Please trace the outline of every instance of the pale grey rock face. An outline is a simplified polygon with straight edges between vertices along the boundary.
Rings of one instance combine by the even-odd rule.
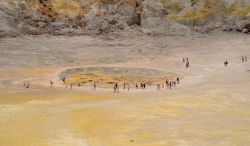
[[[118,14],[114,15],[109,15],[94,17],[94,18],[87,22],[86,29],[89,30],[95,30],[99,32],[100,33],[105,33],[120,30],[125,30],[129,29],[129,27],[127,23],[126,19]]]
[[[0,6],[0,37],[9,36],[15,36],[19,34],[20,32],[16,27],[16,20],[14,16],[13,15],[9,15],[12,14],[7,12],[11,10],[4,8],[6,7]]]
[[[87,19],[94,19],[92,18],[96,17],[96,15],[100,6],[100,4],[96,2],[97,3],[94,3],[91,7],[89,12],[84,15],[86,18]]]
[[[105,2],[90,0],[78,0],[80,6],[83,10],[80,15],[70,19],[65,13],[58,13],[58,16],[55,20],[51,15],[50,9],[44,9],[39,11],[35,11],[30,6],[31,4],[18,3],[11,5],[0,0],[0,16],[1,20],[0,25],[0,33],[2,37],[9,34],[18,34],[22,32],[34,34],[60,32],[60,34],[66,33],[84,32],[90,30],[99,33],[105,33],[119,31],[124,31],[139,27],[142,32],[149,33],[163,33],[188,34],[193,30],[198,32],[207,33],[211,31],[232,31],[249,32],[248,30],[250,22],[250,0],[140,0],[123,1],[115,0],[105,1]],[[34,1],[35,7],[39,7],[39,0]],[[54,0],[46,0],[47,1],[53,5]],[[41,14],[45,12],[46,10],[47,14]]]
[[[141,21],[141,25],[143,29],[143,31],[147,33],[154,32],[166,32],[167,30],[167,23],[166,18],[162,17],[164,16],[164,14],[162,10],[163,5],[162,4],[160,0],[152,1],[154,0],[144,0],[142,3]]]
[[[177,32],[178,28],[184,25],[189,27],[198,29],[201,32],[208,32],[214,30],[236,30],[240,29],[249,23],[250,9],[249,11],[250,4],[250,0],[195,0],[192,4],[192,0],[154,0],[144,0],[142,3],[142,12],[141,19],[143,28],[149,30],[156,30],[162,27],[165,27],[166,32],[171,32],[173,31]],[[176,18],[172,19],[171,16],[176,16]],[[184,31],[181,28],[180,31]]]
[[[21,29],[22,31],[23,29],[23,33],[25,33],[33,35],[37,35],[41,34],[41,30],[37,27],[32,26],[23,22],[22,22],[18,24],[17,28]]]

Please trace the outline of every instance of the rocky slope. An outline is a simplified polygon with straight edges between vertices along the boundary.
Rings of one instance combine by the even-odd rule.
[[[33,34],[33,35],[45,33],[56,34],[74,34],[97,33],[102,33],[132,30],[136,28],[145,33],[164,33],[187,34],[194,31],[198,32],[205,33],[215,30],[232,31],[238,31],[244,33],[250,32],[250,0],[0,0],[0,36],[15,36],[21,34]]]

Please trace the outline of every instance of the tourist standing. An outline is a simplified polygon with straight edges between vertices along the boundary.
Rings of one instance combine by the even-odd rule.
[[[113,86],[114,92],[114,93],[118,93],[119,92],[119,88],[118,83],[115,83],[114,88]]]
[[[126,83],[124,81],[123,86],[124,91],[126,88]]]
[[[226,61],[228,60],[224,61],[224,66],[227,67],[228,65],[228,61]]]
[[[187,60],[186,64],[186,68],[189,68],[190,64],[188,60]]]
[[[96,82],[94,82],[93,86],[93,90],[96,90]]]
[[[177,82],[178,85],[180,81],[178,76],[176,80]]]
[[[53,81],[50,80],[50,89],[53,85]]]

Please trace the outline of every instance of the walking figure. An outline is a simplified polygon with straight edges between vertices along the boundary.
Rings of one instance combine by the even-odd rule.
[[[242,62],[245,62],[245,58],[246,57],[242,56]]]
[[[189,68],[190,64],[188,60],[187,60],[186,64],[186,68]]]
[[[96,82],[94,82],[93,89],[94,90],[96,90]]]
[[[24,81],[23,84],[24,88],[26,85],[26,81]]]
[[[119,87],[117,83],[116,82],[113,88],[114,89],[114,93],[118,92],[117,93],[119,92]]]
[[[137,82],[135,86],[136,88],[137,89],[138,89],[138,85]]]
[[[172,81],[170,81],[169,84],[169,89],[173,88],[172,87]]]
[[[228,61],[224,61],[224,66],[227,67],[228,63]]]
[[[70,85],[70,89],[72,90],[73,86],[72,82]]]
[[[166,83],[167,89],[169,86],[169,82],[167,78]]]
[[[179,84],[180,80],[179,82],[179,77],[177,77],[176,82],[177,80],[177,84]]]
[[[184,57],[182,61],[183,61],[184,64],[185,62],[185,58]]]
[[[53,81],[50,80],[50,89],[53,85]]]

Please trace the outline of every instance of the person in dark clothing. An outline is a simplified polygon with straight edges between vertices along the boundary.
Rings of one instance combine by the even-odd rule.
[[[228,60],[224,61],[224,66],[227,67],[228,65],[228,61],[226,61]]]
[[[118,92],[117,93],[119,92],[119,88],[118,83],[115,83],[114,88],[113,86],[114,92],[114,93]]]
[[[54,86],[53,85],[53,81],[50,80],[50,87]]]
[[[172,87],[172,81],[170,81],[169,84],[169,89],[173,88]]]
[[[141,88],[144,90],[146,87],[145,83],[141,83]]]
[[[96,90],[96,82],[94,82],[93,89],[94,90]]]
[[[178,85],[180,81],[178,76],[176,80],[177,82]]]
[[[186,63],[186,68],[189,68],[190,66],[190,64],[188,60]]]
[[[167,78],[166,83],[167,89],[169,86],[169,82]]]

